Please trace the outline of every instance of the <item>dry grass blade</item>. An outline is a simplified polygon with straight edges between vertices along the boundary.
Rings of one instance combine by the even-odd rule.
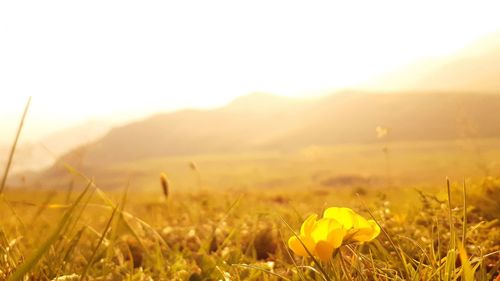
[[[25,275],[36,266],[38,262],[54,243],[59,239],[60,235],[67,226],[71,221],[72,214],[90,188],[91,184],[89,184],[85,190],[81,194],[77,199],[70,209],[65,213],[63,217],[58,224],[57,227],[45,242],[42,243],[35,252],[22,263],[8,279],[8,281],[18,281],[23,280]]]
[[[445,280],[452,280],[455,271],[456,265],[456,236],[454,224],[452,211],[451,190],[451,186],[449,178],[446,178],[447,186],[448,206],[449,226],[450,236],[450,240],[448,252],[446,257],[445,270]]]
[[[2,179],[0,186],[0,194],[2,194],[5,187],[6,182],[10,169],[15,151],[19,140],[20,134],[24,125],[25,119],[31,102],[31,98],[30,96],[26,105],[19,125],[14,142],[11,148],[8,160]]]
[[[259,267],[254,265],[242,264],[233,264],[233,266],[239,267],[241,268],[258,270],[268,274],[271,275],[275,276],[284,280],[290,281],[292,280],[281,275],[271,271],[264,268]]]
[[[465,248],[466,239],[467,235],[467,200],[466,183],[464,178],[463,187],[463,218],[462,237],[462,247]]]
[[[86,280],[86,276],[88,272],[88,271],[93,264],[95,260],[96,254],[104,240],[106,234],[110,228],[117,210],[115,206],[112,213],[110,218],[107,223],[95,248],[88,263],[87,264],[80,278],[81,281]]]
[[[341,269],[344,274],[344,275],[347,279],[351,281],[353,280],[351,275],[349,273],[345,264],[344,258],[342,254],[342,252],[339,248],[338,253],[339,253],[339,257],[341,264]]]
[[[453,234],[454,232],[454,227],[452,211],[451,194],[451,189],[450,180],[447,178],[446,177],[447,187],[448,206],[449,216],[449,222],[450,234]]]
[[[291,230],[293,235],[296,237],[303,247],[304,249],[311,258],[313,261],[313,262],[318,268],[321,273],[323,278],[327,281],[331,281],[330,277],[328,275],[321,264],[318,261],[312,254],[300,238],[298,234],[294,231],[292,227],[285,221],[283,217],[279,216],[279,217],[284,224]]]
[[[376,224],[380,227],[381,231],[388,240],[391,246],[398,256],[404,268],[404,273],[406,274],[406,278],[410,280],[410,273],[407,266],[406,260],[404,256],[404,253],[400,247],[397,247],[395,243],[389,234],[384,227],[381,226],[381,225],[367,206],[364,201],[360,198],[359,194],[357,194],[357,195],[363,206],[365,210],[369,213],[370,217],[374,220]]]
[[[306,280],[303,273],[302,272],[299,268],[299,267],[296,263],[285,241],[281,232],[280,230],[279,234],[280,232],[279,236],[282,243],[289,259],[291,260],[294,267],[297,271],[297,273],[299,276],[300,280],[304,281],[305,280]]]
[[[463,280],[466,281],[472,281],[475,279],[474,276],[474,271],[469,260],[468,256],[464,247],[459,242],[458,246],[460,259],[462,264],[462,272]]]
[[[121,221],[121,215],[119,215],[114,221],[111,228],[110,237],[110,247],[108,247],[106,255],[108,259],[112,257],[113,253],[113,246],[115,243],[118,236],[118,227]],[[127,198],[128,190],[129,185],[127,185],[122,196],[121,202],[120,202],[118,207],[117,208],[118,214],[122,214],[124,210]]]

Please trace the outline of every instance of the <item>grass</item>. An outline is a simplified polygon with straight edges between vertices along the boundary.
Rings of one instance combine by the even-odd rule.
[[[500,158],[500,139],[477,139],[475,146],[482,151],[481,157],[476,153],[476,149],[462,141],[448,140],[444,141],[378,143],[368,144],[313,147],[291,150],[208,155],[197,155],[141,159],[136,161],[103,165],[95,164],[88,165],[84,160],[81,165],[76,167],[83,172],[96,178],[96,182],[105,189],[120,189],[129,184],[133,188],[140,188],[145,191],[154,192],[158,187],[158,175],[162,172],[167,173],[169,182],[180,190],[216,189],[281,188],[314,188],[318,187],[386,189],[390,186],[398,188],[417,187],[432,190],[442,185],[446,175],[457,182],[465,176],[476,182],[480,182],[484,177],[497,175],[497,163]],[[49,188],[57,187],[67,190],[71,182],[75,180],[64,168],[53,168],[50,173],[37,179],[26,176],[27,186]],[[389,146],[390,155],[384,153],[383,146]],[[390,174],[387,170],[387,156],[390,157]],[[196,169],[191,164],[194,160]],[[18,179],[12,175],[11,180]],[[84,180],[78,183],[84,185]],[[389,173],[391,178],[387,179]]]
[[[450,183],[449,196],[415,191],[412,209],[392,208],[398,201],[389,201],[381,191],[373,191],[359,197],[346,190],[320,188],[313,190],[271,190],[265,193],[254,190],[242,190],[235,192],[220,190],[188,192],[172,192],[168,201],[160,200],[163,196],[160,184],[156,193],[130,191],[126,198],[118,192],[104,193],[91,184],[69,205],[65,205],[66,194],[53,194],[47,202],[47,191],[8,191],[0,206],[0,213],[7,214],[15,212],[15,216],[3,215],[0,225],[0,254],[4,257],[0,262],[0,279],[23,280],[24,275],[34,280],[491,280],[497,276],[499,253],[498,208],[482,197],[500,195],[500,180],[490,178],[478,185],[472,184],[468,191],[468,202],[459,199],[463,193],[461,185]],[[329,263],[294,256],[285,245],[286,240],[298,229],[305,216],[313,212],[319,213],[327,206],[349,206],[369,216],[367,207],[386,233],[370,243],[345,246]],[[24,194],[32,194],[29,204]],[[435,189],[447,189],[445,184]],[[486,213],[496,207],[496,213]]]
[[[0,280],[18,281],[23,280],[225,280],[293,280],[498,280],[500,268],[500,225],[498,219],[500,212],[500,178],[487,175],[458,183],[448,180],[440,184],[430,183],[424,188],[416,188],[413,181],[405,181],[405,169],[416,167],[414,161],[421,161],[422,147],[409,144],[391,145],[391,160],[373,146],[353,146],[340,149],[316,148],[294,154],[268,154],[204,156],[195,163],[182,158],[172,160],[150,159],[140,162],[117,165],[98,176],[98,180],[105,179],[113,181],[120,177],[125,190],[104,191],[96,181],[85,176],[78,169],[64,165],[72,189],[24,187],[15,189],[4,187],[22,126],[21,122],[0,188]],[[340,247],[328,261],[321,261],[312,256],[296,257],[286,245],[288,238],[296,234],[305,217],[312,213],[320,213],[329,206],[349,207],[375,220],[382,229],[382,234],[373,241],[361,244],[351,244]],[[330,167],[338,167],[343,161],[331,160],[332,154],[346,161],[346,171],[369,171],[389,174],[383,163],[391,161],[390,174],[398,180],[386,179],[373,186],[357,175],[330,179],[331,170],[320,174]],[[150,177],[140,171],[155,173],[155,183],[147,181],[133,183],[136,188],[129,188],[127,171],[138,171],[143,180]],[[439,148],[435,143],[430,146],[444,157],[434,154],[423,162],[428,163],[433,159],[453,159],[457,152]],[[352,153],[366,159],[363,167],[347,159]],[[489,145],[493,157],[497,152],[497,144],[485,142]],[[172,181],[163,174],[159,177],[161,167],[172,176]],[[266,168],[266,174],[254,171],[257,166]],[[426,178],[430,173],[417,173],[416,178]],[[461,167],[466,171],[473,171],[470,165]],[[202,169],[210,163],[214,164],[211,169]]]

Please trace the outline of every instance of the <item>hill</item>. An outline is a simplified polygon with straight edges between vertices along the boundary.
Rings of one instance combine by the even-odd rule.
[[[380,125],[389,129],[388,141],[439,140],[476,137],[485,138],[500,137],[500,123],[497,115],[500,110],[500,95],[482,94],[428,94],[420,93],[396,94],[340,93],[312,102],[300,102],[273,96],[258,96],[258,103],[243,103],[238,100],[222,108],[214,110],[187,110],[165,114],[158,114],[147,119],[112,129],[108,134],[98,140],[65,155],[62,160],[72,163],[80,162],[85,166],[97,166],[157,157],[268,150],[292,149],[313,145],[332,145],[346,143],[368,143],[376,141],[375,128]],[[269,98],[279,106],[262,109]],[[247,96],[242,99],[255,100],[256,96]]]
[[[474,139],[500,139],[500,79],[500,32],[483,39],[446,58],[424,61],[383,77],[371,84],[359,88],[370,91],[345,91],[311,101],[297,100],[260,93],[244,96],[221,108],[213,110],[185,110],[172,113],[157,114],[146,119],[113,129],[100,139],[66,153],[59,161],[72,164],[94,176],[98,170],[103,177],[115,167],[157,159],[181,158],[185,160],[194,155],[238,154],[275,151],[295,151],[314,146],[333,146],[354,144],[363,145],[384,142],[440,142],[440,148],[455,140]],[[42,177],[59,177],[62,173],[59,164],[43,173]],[[388,135],[382,140],[377,139],[375,129],[380,126],[388,129]],[[430,145],[418,152],[422,155],[432,150]],[[452,155],[460,152],[454,149]]]
[[[56,160],[59,157],[82,145],[95,140],[103,136],[108,131],[111,126],[110,122],[103,120],[93,120],[54,132],[47,135],[38,140],[29,142],[21,142],[17,148],[12,169],[14,173],[18,172],[37,171],[50,167]],[[0,144],[0,165],[5,166],[12,144]]]

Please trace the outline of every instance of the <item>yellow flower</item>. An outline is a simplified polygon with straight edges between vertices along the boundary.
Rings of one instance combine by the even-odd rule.
[[[343,227],[347,232],[346,236],[344,238],[344,244],[348,244],[354,242],[365,242],[370,241],[377,237],[380,232],[380,228],[377,223],[373,220],[367,220],[355,212],[351,209],[347,208],[332,207],[325,210],[323,216],[325,218],[329,218],[336,219]]]
[[[318,257],[322,260],[326,260],[332,255],[334,250],[340,247],[343,241],[344,236],[346,233],[342,226],[336,219],[324,218],[317,220],[317,215],[313,214],[306,219],[302,226],[298,237],[294,236],[291,237],[288,242],[289,247],[298,255],[303,256],[310,256],[302,244],[303,243],[309,252],[311,254]]]
[[[322,260],[328,260],[336,249],[345,244],[357,242],[364,242],[372,240],[380,233],[380,229],[375,221],[365,219],[350,209],[332,207],[324,211],[323,218],[318,220],[316,214],[310,215],[303,223],[298,237],[294,235],[288,241],[288,245],[295,254],[302,256],[309,256],[305,248],[309,251],[310,254],[317,257]]]

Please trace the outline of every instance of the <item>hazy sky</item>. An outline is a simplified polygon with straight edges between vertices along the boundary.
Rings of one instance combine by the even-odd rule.
[[[351,86],[419,59],[446,55],[487,34],[500,29],[500,1],[331,1],[185,1],[65,1],[0,1],[0,143],[11,140],[25,101],[30,94],[34,97],[24,137],[34,139],[54,130],[93,118],[113,117],[118,120],[143,116],[156,112],[189,107],[211,107],[223,104],[238,96],[257,91],[298,96]]]

